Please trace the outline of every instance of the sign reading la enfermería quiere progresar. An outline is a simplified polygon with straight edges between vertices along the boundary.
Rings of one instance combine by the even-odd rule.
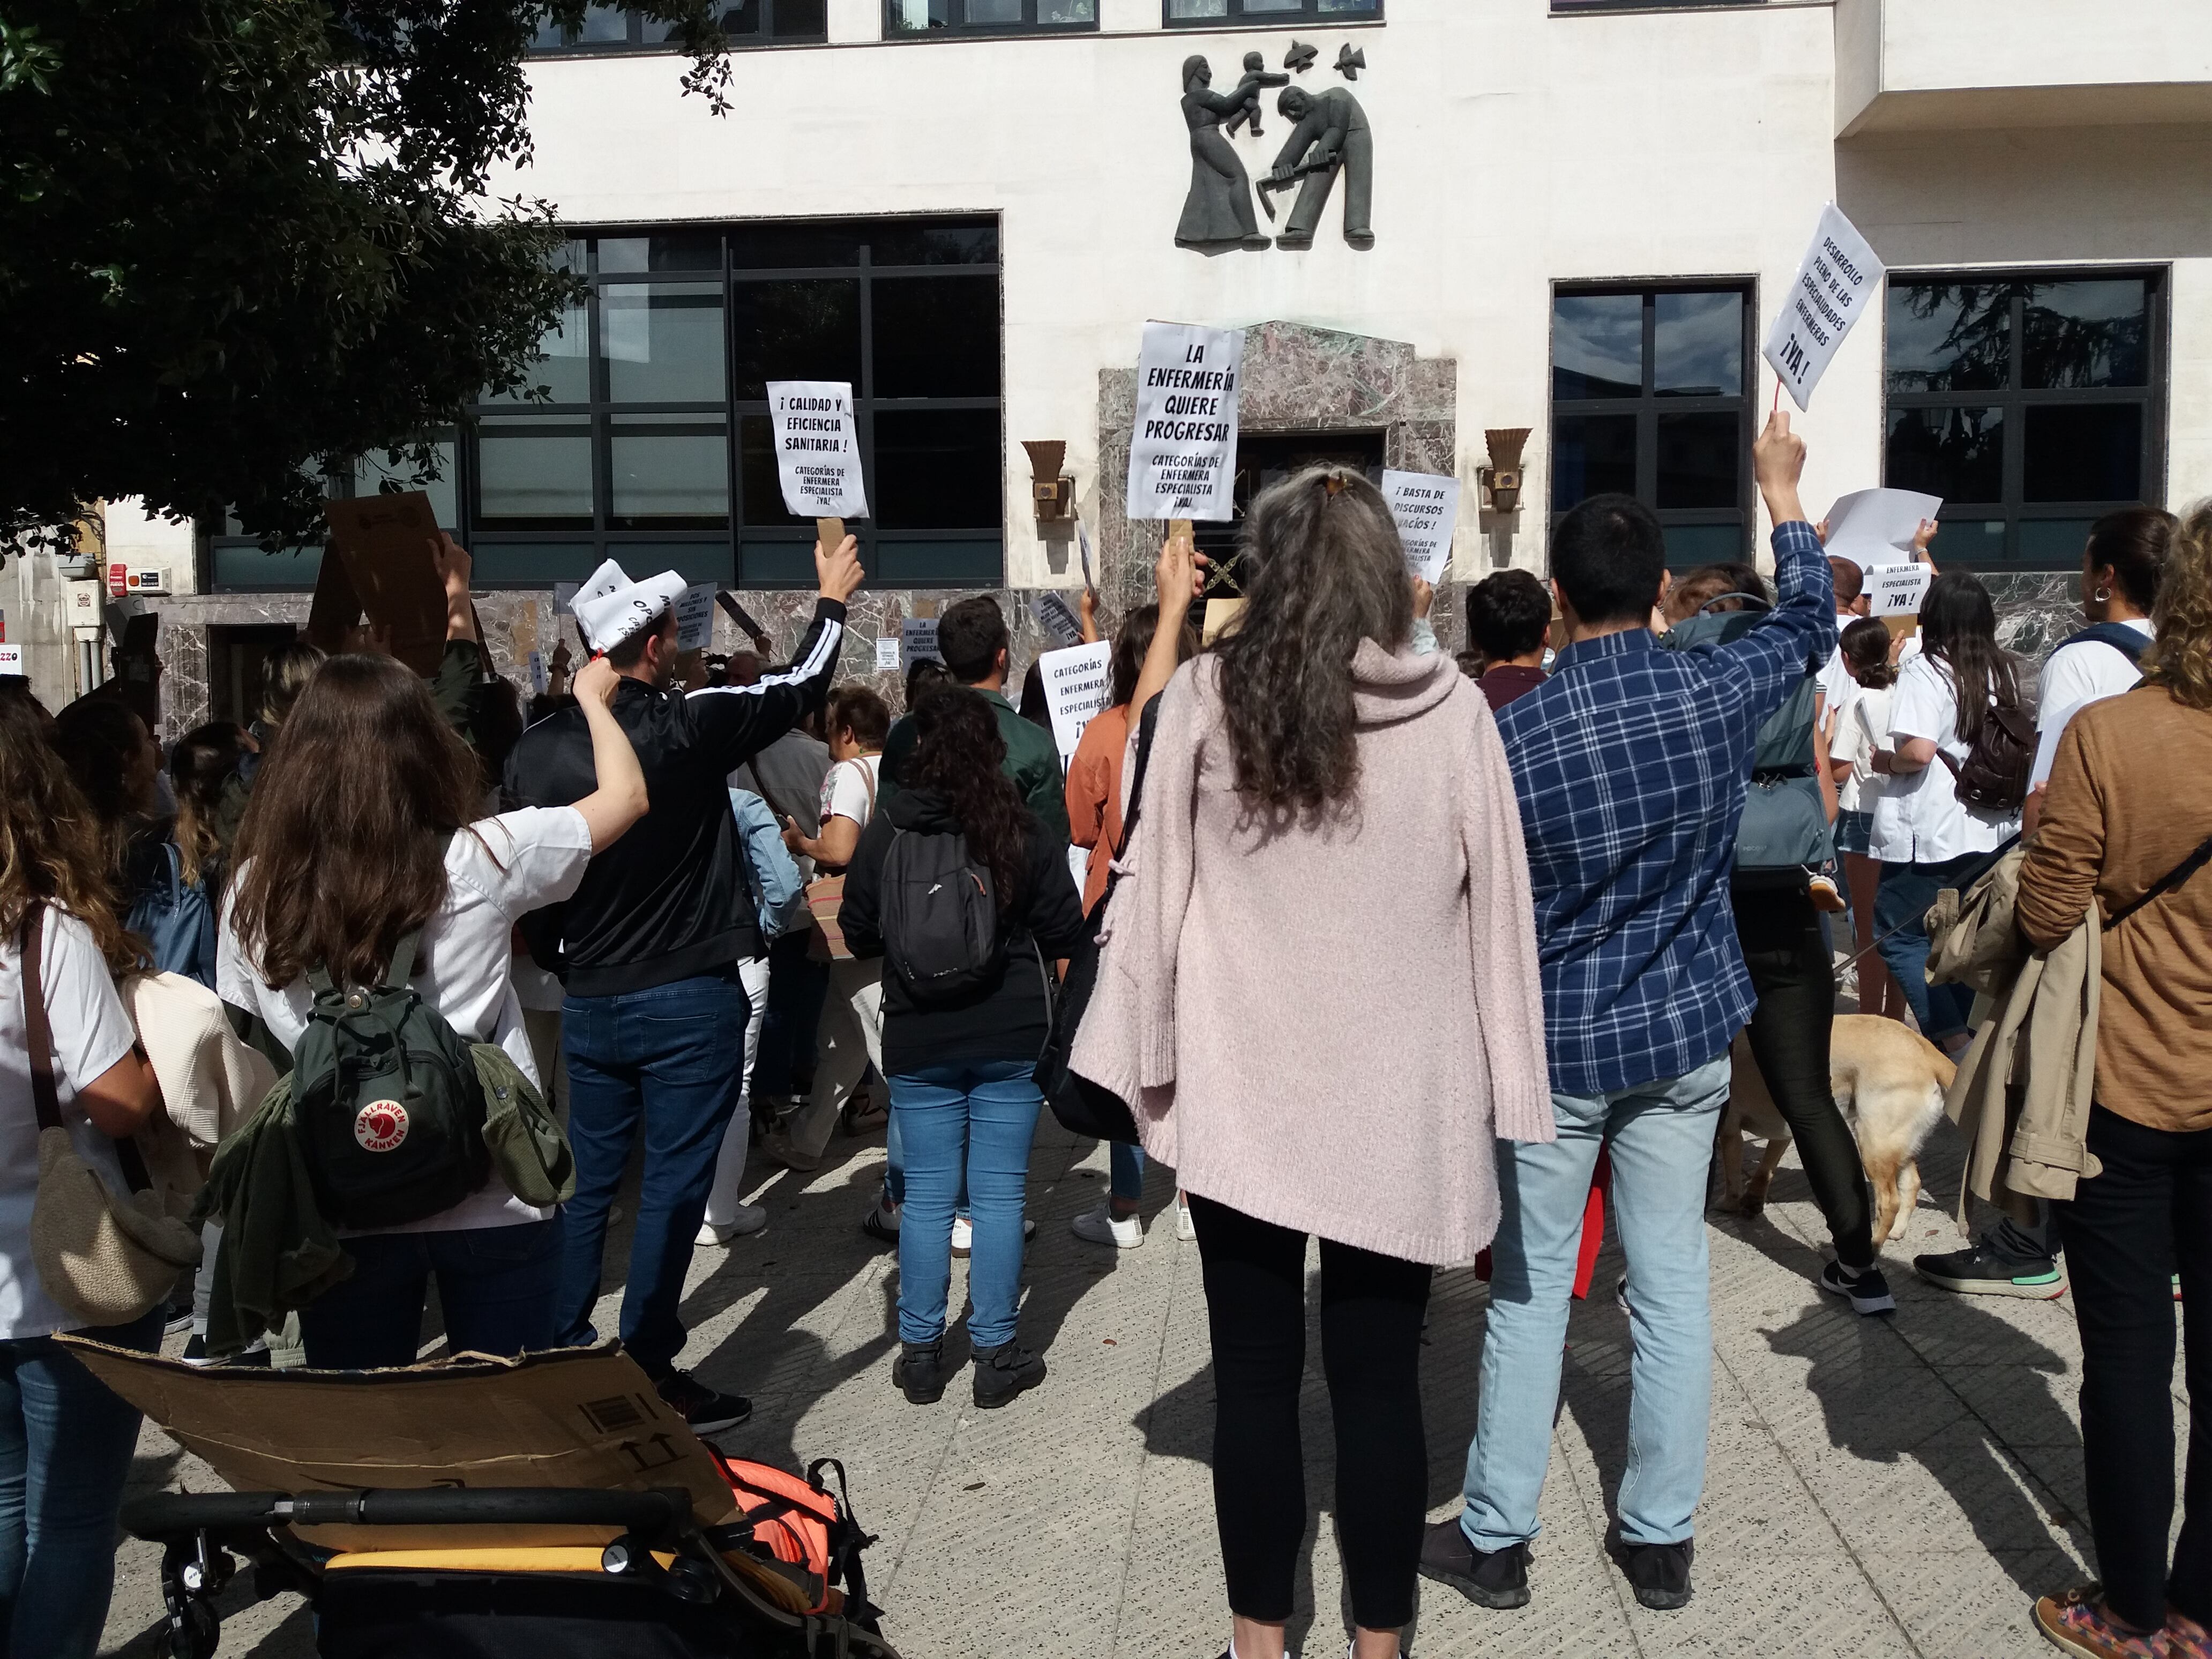
[[[1243,331],[1148,321],[1140,352],[1135,415],[1125,509],[1131,520],[1188,520],[1224,521],[1234,518],[1238,386],[1241,378]]]

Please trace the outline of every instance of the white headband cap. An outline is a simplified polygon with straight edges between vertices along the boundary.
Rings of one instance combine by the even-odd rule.
[[[658,625],[688,586],[683,575],[670,570],[634,584],[613,559],[604,562],[576,594],[570,605],[591,650],[600,654],[611,651],[625,641]]]

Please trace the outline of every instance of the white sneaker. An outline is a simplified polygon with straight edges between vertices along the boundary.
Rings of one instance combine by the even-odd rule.
[[[1176,1206],[1176,1237],[1182,1242],[1195,1242],[1196,1231],[1187,1195],[1178,1194]]]
[[[1078,1237],[1090,1243],[1127,1249],[1140,1247],[1146,1238],[1141,1218],[1135,1215],[1115,1217],[1109,1204],[1104,1204],[1073,1218],[1070,1229]]]
[[[761,1231],[768,1222],[768,1212],[763,1206],[739,1205],[733,1221],[720,1225],[709,1222],[702,1223],[694,1242],[698,1246],[726,1246],[734,1239]]]
[[[951,1237],[951,1254],[956,1257],[967,1257],[972,1253],[973,1227],[971,1218],[956,1216],[952,1224]]]

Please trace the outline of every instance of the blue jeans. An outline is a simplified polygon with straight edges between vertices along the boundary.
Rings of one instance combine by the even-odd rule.
[[[1613,1215],[1626,1251],[1632,1352],[1629,1452],[1617,1504],[1626,1543],[1673,1543],[1690,1537],[1705,1477],[1712,1363],[1705,1199],[1718,1116],[1729,1091],[1730,1065],[1726,1054],[1686,1074],[1600,1097],[1553,1095],[1558,1139],[1548,1145],[1498,1144],[1502,1221],[1492,1247],[1493,1279],[1481,1368],[1478,1429],[1468,1455],[1462,1528],[1478,1550],[1495,1552],[1536,1536],[1538,1502],[1548,1463],[1584,1206],[1600,1149],[1611,1145]]]
[[[769,981],[766,1011],[757,1047],[752,1087],[762,1097],[788,1097],[806,1092],[804,1079],[811,1079],[815,1068],[817,1030],[831,978],[831,964],[812,961],[809,947],[811,928],[779,937],[769,945]]]
[[[599,1291],[607,1218],[641,1122],[645,1152],[640,1200],[620,1319],[620,1340],[645,1371],[658,1382],[671,1374],[686,1337],[678,1313],[695,1240],[702,1221],[725,1129],[731,1121],[742,1079],[750,1005],[734,965],[726,974],[687,979],[637,992],[564,1001],[563,1031],[570,1086],[570,1137],[577,1167],[576,1192],[568,1206],[556,1311],[556,1340],[580,1346],[598,1340],[592,1319]]]
[[[977,1350],[997,1348],[1014,1337],[1023,1253],[1023,1218],[1030,1147],[1042,1103],[1032,1060],[967,1062],[890,1077],[891,1120],[900,1125],[905,1158],[905,1206],[900,1230],[899,1328],[902,1342],[925,1344],[939,1341],[946,1326],[951,1223],[964,1176],[975,1226],[969,1273],[969,1343]]]
[[[439,1232],[385,1234],[345,1239],[343,1248],[355,1262],[354,1274],[301,1310],[301,1328],[307,1364],[314,1369],[355,1370],[412,1365],[416,1360],[429,1281],[435,1275],[449,1350],[509,1357],[555,1346],[555,1298],[559,1278],[562,1222],[559,1214],[545,1221]]]
[[[1925,974],[1932,944],[1921,918],[1942,890],[1959,886],[1960,878],[1988,864],[1986,854],[1970,854],[1940,863],[1883,863],[1876,898],[1875,924],[1878,953],[1899,984],[1923,1034],[1934,1040],[1966,1030],[1973,1000],[1972,993],[1956,984],[1930,986]]]
[[[91,1659],[99,1645],[112,1589],[117,1517],[140,1424],[140,1413],[112,1394],[49,1336],[0,1342],[0,1659]],[[132,1324],[82,1333],[116,1346],[151,1352],[161,1339],[162,1313],[158,1308]]]
[[[1142,1198],[1146,1163],[1142,1148],[1137,1144],[1109,1143],[1109,1189],[1112,1198],[1134,1203]]]

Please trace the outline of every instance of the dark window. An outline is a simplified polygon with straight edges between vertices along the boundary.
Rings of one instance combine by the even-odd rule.
[[[1382,0],[1165,0],[1164,19],[1167,27],[1217,26],[1225,23],[1322,25],[1377,21],[1382,16]]]
[[[1684,9],[1754,6],[1766,3],[1768,0],[1551,0],[1551,10],[1555,14],[1571,15],[1614,10],[1640,10]]]
[[[767,411],[767,382],[788,379],[850,381],[855,388],[864,475],[874,517],[854,524],[873,580],[988,586],[1001,579],[1004,492],[998,230],[994,221],[897,220],[689,227],[583,235],[569,246],[569,267],[585,271],[591,294],[550,331],[523,392],[479,404],[460,455],[456,526],[470,541],[483,585],[536,586],[576,577],[612,556],[637,574],[672,566],[694,580],[776,586],[811,584],[811,523],[788,514],[781,499]]]
[[[1565,289],[1555,295],[1553,323],[1552,510],[1558,516],[1592,495],[1630,494],[1656,509],[1666,531],[1671,562],[1681,567],[1745,555],[1749,542],[1749,403],[1746,383],[1753,316],[1747,287],[1685,286]]]
[[[528,48],[534,54],[564,53],[590,54],[630,50],[670,50],[674,44],[670,25],[596,3],[587,7],[580,30],[566,30],[549,19],[541,21]],[[732,48],[826,41],[826,0],[726,0],[718,24]]]
[[[995,33],[1021,32],[1095,31],[1097,27],[1097,0],[885,0],[886,38],[900,39],[951,33]]]
[[[1887,305],[1887,483],[1944,497],[1937,550],[1955,561],[1990,568],[2069,568],[2079,563],[2082,532],[2105,512],[2161,494],[2164,292],[2159,271],[2063,273],[1974,273],[1954,277],[1891,276]]]

